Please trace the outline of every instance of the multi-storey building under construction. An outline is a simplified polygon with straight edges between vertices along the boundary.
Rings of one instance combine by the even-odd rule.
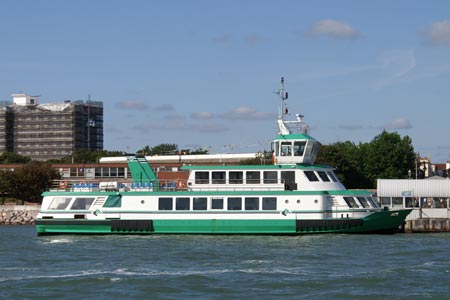
[[[56,103],[39,104],[39,97],[22,94],[12,94],[13,102],[0,102],[0,152],[14,152],[24,156],[28,156],[34,160],[58,159],[70,155],[75,151],[80,149],[93,150],[103,150],[103,106],[102,102],[88,100],[68,101]]]

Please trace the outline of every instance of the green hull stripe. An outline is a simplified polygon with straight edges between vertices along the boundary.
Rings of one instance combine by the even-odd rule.
[[[106,234],[110,233],[141,234],[296,234],[319,233],[359,233],[382,232],[394,232],[400,227],[411,210],[406,209],[397,211],[386,211],[375,213],[362,219],[334,219],[312,220],[272,220],[268,219],[260,220],[166,220],[152,220],[152,225],[136,226],[132,224],[149,221],[149,220],[106,220],[101,221],[65,219],[56,220],[54,219],[36,219],[36,227],[38,235],[51,234],[71,233],[90,234]],[[111,222],[115,222],[115,228],[113,231]]]

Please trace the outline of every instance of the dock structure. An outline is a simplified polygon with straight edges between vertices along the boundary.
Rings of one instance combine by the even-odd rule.
[[[386,206],[390,208],[414,208],[407,218],[404,228],[405,232],[450,232],[450,179],[436,176],[425,179],[377,179],[377,196],[381,206]]]

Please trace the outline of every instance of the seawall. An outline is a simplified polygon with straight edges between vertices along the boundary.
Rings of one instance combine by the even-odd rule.
[[[35,218],[39,212],[41,206],[37,205],[0,205],[0,225],[22,225],[33,224]]]
[[[450,232],[450,218],[420,218],[422,219],[408,220],[406,222],[404,228],[405,233],[415,233],[438,232]]]

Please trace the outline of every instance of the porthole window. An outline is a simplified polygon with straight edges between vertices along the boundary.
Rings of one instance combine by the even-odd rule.
[[[301,204],[299,203],[301,202],[299,198],[297,201],[297,204]]]
[[[288,204],[289,202],[289,200],[285,200],[285,203]]]
[[[316,203],[317,205],[318,201],[317,198],[316,200],[315,198],[314,203]]]
[[[141,200],[141,204],[144,204],[146,202],[143,200]]]

